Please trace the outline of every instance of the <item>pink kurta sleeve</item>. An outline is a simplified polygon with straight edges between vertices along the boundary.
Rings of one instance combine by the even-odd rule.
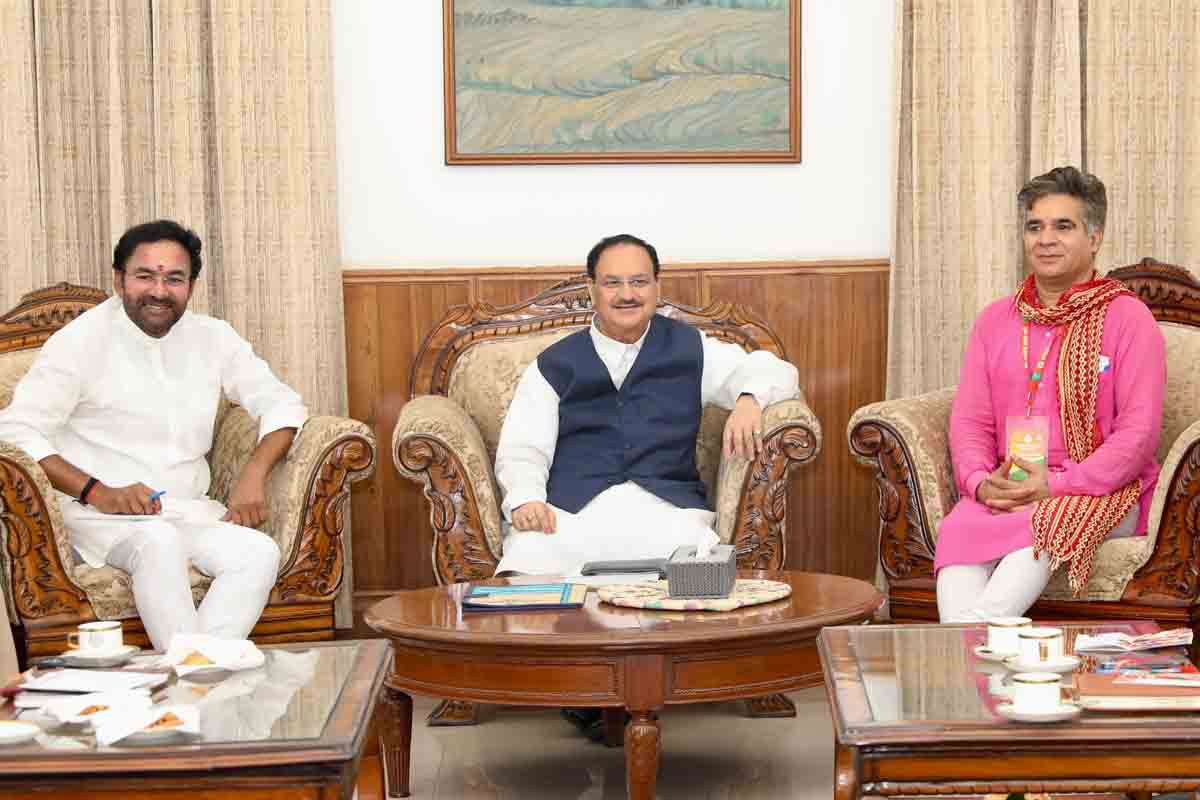
[[[986,313],[977,318],[968,342],[951,414],[950,427],[950,446],[957,484],[962,497],[974,498],[977,487],[997,465],[997,434],[989,376],[986,342],[989,317]]]
[[[1104,442],[1083,463],[1063,460],[1061,472],[1050,472],[1051,495],[1103,495],[1110,494],[1139,476],[1154,457],[1160,439],[1166,379],[1165,342],[1157,323],[1148,308],[1137,299],[1122,297],[1111,304],[1105,329],[1104,350],[1110,359],[1113,385],[1113,405],[1111,421],[1107,420],[1103,409],[1097,408],[1102,430],[1106,433]]]

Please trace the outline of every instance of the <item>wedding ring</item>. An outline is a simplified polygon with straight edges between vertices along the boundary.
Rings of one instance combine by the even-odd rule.
[[[757,429],[753,431],[753,435],[756,437],[761,437],[762,433],[762,431]]]

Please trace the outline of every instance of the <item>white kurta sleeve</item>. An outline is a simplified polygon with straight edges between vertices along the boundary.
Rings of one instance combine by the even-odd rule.
[[[249,343],[228,327],[221,378],[222,389],[228,398],[242,407],[259,422],[259,441],[269,433],[284,428],[301,428],[308,417],[308,411],[299,395],[275,376],[266,362],[255,354]]]
[[[706,405],[711,403],[727,409],[733,408],[739,395],[743,393],[752,394],[763,408],[770,404],[797,396],[799,390],[798,372],[795,366],[764,350],[747,353],[738,345],[713,338],[702,333],[704,352],[704,370],[702,384],[702,402]]]
[[[52,337],[44,346],[30,369],[15,388],[12,401],[8,407],[0,411],[0,439],[20,448],[36,461],[59,453],[52,441],[54,435],[69,418],[79,401],[85,377],[80,373],[82,359],[72,358],[71,342],[61,337]]]
[[[504,494],[501,509],[505,517],[511,520],[511,510],[531,501],[545,501],[547,496],[547,482],[556,447],[559,418],[559,398],[534,361],[525,371],[518,385],[503,424],[497,449],[496,478]]]

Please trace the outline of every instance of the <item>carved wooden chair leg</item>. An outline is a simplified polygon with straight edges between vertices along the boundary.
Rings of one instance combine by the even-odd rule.
[[[794,703],[785,695],[777,693],[748,699],[745,702],[745,710],[746,716],[754,718],[782,718],[795,717],[797,713]]]
[[[478,724],[478,707],[476,703],[468,701],[450,700],[442,700],[427,717],[427,725],[431,727],[474,725]]]

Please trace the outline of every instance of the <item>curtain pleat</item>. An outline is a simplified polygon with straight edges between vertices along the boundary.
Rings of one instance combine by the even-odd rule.
[[[331,19],[329,0],[35,0],[0,4],[0,169],[0,311],[12,308],[23,294],[60,280],[111,289],[111,253],[118,236],[131,225],[163,216],[197,230],[204,243],[204,265],[189,308],[228,320],[285,381],[301,393],[313,414],[346,414],[347,407],[340,255],[337,226]],[[338,606],[340,624],[349,621],[344,595]]]
[[[1150,256],[1197,269],[1200,240],[1200,4],[1179,0],[1001,0],[987,3],[954,3],[941,0],[898,0],[896,137],[897,168],[895,229],[889,319],[888,397],[904,397],[956,383],[969,329],[982,306],[1013,291],[1024,274],[1016,193],[1028,177],[1071,163],[1099,176],[1108,187],[1109,213],[1099,264],[1102,271]]]

